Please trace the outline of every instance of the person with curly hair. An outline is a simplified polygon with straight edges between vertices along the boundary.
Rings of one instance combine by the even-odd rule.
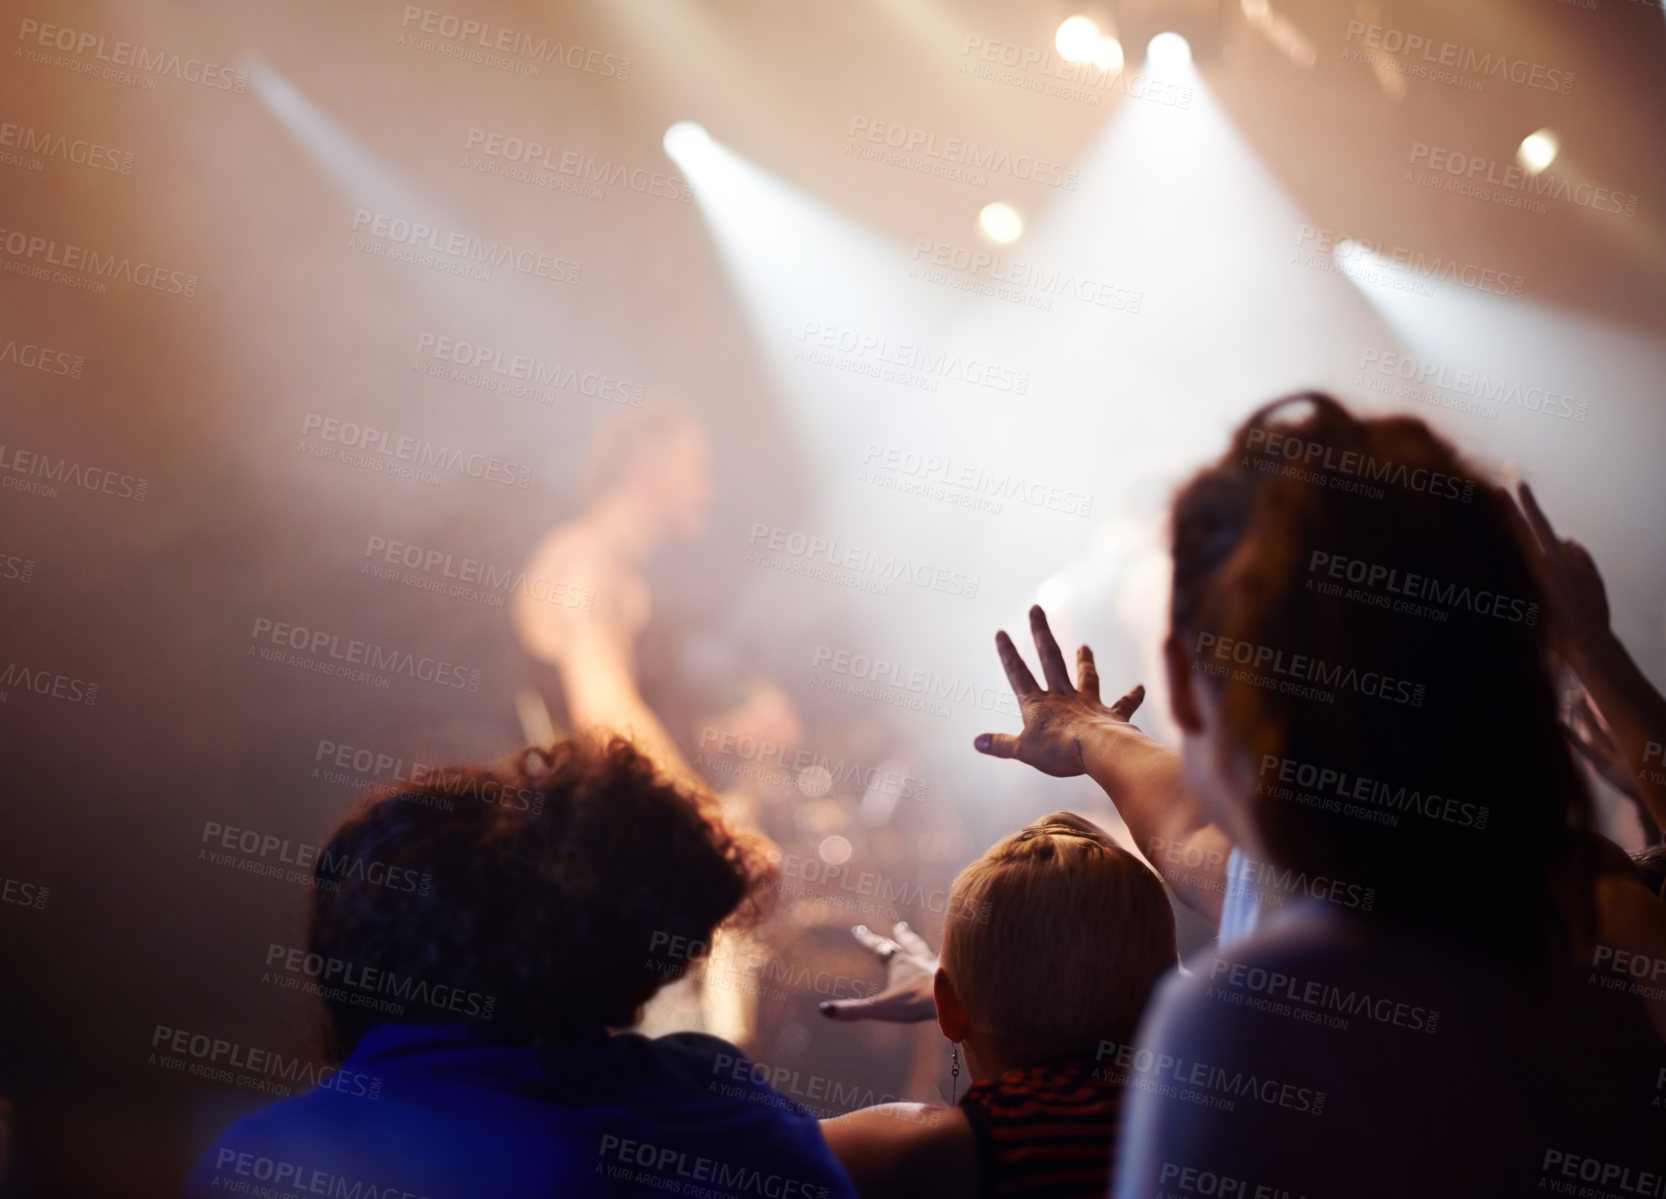
[[[728,1193],[852,1199],[855,1193],[809,1114],[772,1090],[735,1045],[690,1032],[651,1039],[626,1031],[650,997],[698,963],[718,926],[752,919],[774,871],[757,842],[726,829],[710,800],[680,791],[625,739],[607,742],[569,740],[523,753],[502,769],[431,770],[412,787],[372,796],[342,824],[318,859],[305,969],[320,980],[337,1070],[318,1086],[237,1121],[202,1158],[185,1192],[194,1197],[264,1183],[278,1192],[441,1198]]]

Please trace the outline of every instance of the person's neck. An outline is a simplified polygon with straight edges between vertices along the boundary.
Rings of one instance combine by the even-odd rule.
[[[1088,1056],[1096,1052],[1099,1046],[1097,1041],[1085,1043],[1075,1040],[1006,1037],[990,1034],[969,1033],[962,1045],[962,1054],[973,1083],[990,1081],[1006,1073],[1060,1058],[1077,1055]]]
[[[612,553],[635,566],[642,566],[666,541],[664,524],[642,497],[625,491],[617,491],[600,498],[584,516],[583,523]]]

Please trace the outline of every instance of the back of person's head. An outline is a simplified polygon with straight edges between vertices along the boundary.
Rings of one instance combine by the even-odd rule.
[[[367,1030],[380,1023],[477,1022],[512,1042],[559,1041],[631,1025],[650,996],[685,972],[716,926],[741,909],[751,914],[771,871],[755,844],[727,831],[710,808],[669,785],[630,743],[618,737],[605,745],[587,740],[565,740],[548,749],[528,748],[505,767],[433,770],[398,792],[373,796],[337,830],[315,867],[316,887],[308,945],[329,981],[351,968],[363,986],[324,990],[337,1053],[350,1053]]]
[[[1172,636],[1190,663],[1192,685],[1210,688],[1219,712],[1219,750],[1255,781],[1248,811],[1268,855],[1281,867],[1374,893],[1371,915],[1453,935],[1470,946],[1526,966],[1548,963],[1588,923],[1590,902],[1582,835],[1592,824],[1590,801],[1559,728],[1540,594],[1530,564],[1526,530],[1511,500],[1420,420],[1405,416],[1358,419],[1328,396],[1307,393],[1266,405],[1240,426],[1227,453],[1180,491],[1173,510]]]
[[[1129,1039],[1156,981],[1178,961],[1173,913],[1162,885],[1145,865],[1080,816],[1059,811],[999,841],[958,875],[951,888],[941,961],[975,1033],[1015,1040],[1084,1048],[1104,1039]]]

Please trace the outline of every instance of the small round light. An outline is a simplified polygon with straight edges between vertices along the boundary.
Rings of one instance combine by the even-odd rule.
[[[1529,175],[1537,175],[1550,165],[1556,158],[1560,149],[1558,136],[1550,128],[1543,128],[1526,136],[1518,148],[1517,161]]]
[[[679,121],[668,128],[663,137],[663,145],[667,154],[673,158],[693,152],[710,143],[710,135],[702,125],[691,121]]]
[[[1190,45],[1183,36],[1174,32],[1164,32],[1156,35],[1149,42],[1147,48],[1147,63],[1155,70],[1169,70],[1183,67],[1192,61]]]
[[[801,793],[811,798],[822,798],[832,791],[833,781],[831,773],[827,768],[818,764],[812,764],[799,772],[796,778],[796,784]]]
[[[836,866],[841,865],[849,860],[853,852],[851,843],[847,838],[834,834],[823,839],[818,848],[818,856],[827,864]]]
[[[979,213],[979,224],[984,233],[997,244],[1008,244],[1016,240],[1023,232],[1023,221],[1018,212],[1010,205],[997,201],[986,205]]]
[[[1055,45],[1062,59],[1072,63],[1085,63],[1093,60],[1100,42],[1100,34],[1094,21],[1087,16],[1077,15],[1067,19],[1060,25],[1055,38]]]

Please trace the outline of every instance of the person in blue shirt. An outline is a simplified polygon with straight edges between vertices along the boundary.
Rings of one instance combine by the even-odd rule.
[[[505,768],[432,772],[399,793],[374,796],[339,829],[319,858],[304,971],[319,981],[338,1067],[312,1089],[235,1122],[203,1156],[187,1183],[185,1195],[352,1196],[356,1199],[439,1199],[663,1195],[800,1199],[854,1199],[855,1191],[823,1140],[815,1118],[770,1088],[740,1049],[718,1038],[685,1032],[653,1039],[628,1032],[646,1001],[702,957],[720,923],[751,910],[771,875],[758,844],[726,828],[709,799],[676,790],[630,742],[575,741],[525,751]]]

